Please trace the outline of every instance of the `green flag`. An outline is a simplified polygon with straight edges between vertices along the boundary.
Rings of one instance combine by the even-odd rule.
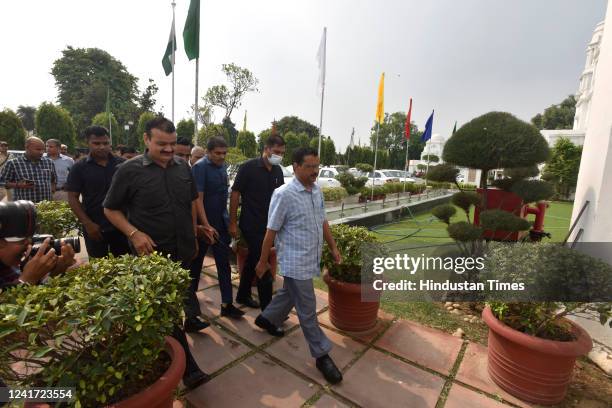
[[[200,18],[200,0],[191,0],[183,32],[184,48],[189,60],[195,59],[199,58],[199,40]]]
[[[175,31],[175,23],[173,17],[171,31],[169,37],[166,49],[164,55],[162,59],[162,64],[164,71],[167,77],[173,71],[174,63],[174,52],[177,48],[176,44]]]
[[[454,135],[456,131],[457,122],[455,122],[454,127],[452,133],[452,135]]]

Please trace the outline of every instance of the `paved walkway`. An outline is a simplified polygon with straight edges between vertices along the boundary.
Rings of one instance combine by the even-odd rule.
[[[530,406],[504,392],[489,380],[486,370],[486,347],[461,340],[446,333],[404,320],[394,321],[392,317],[381,312],[378,325],[370,332],[363,334],[349,334],[336,329],[329,320],[327,308],[327,293],[317,290],[317,306],[320,323],[334,345],[331,355],[345,377],[341,384],[329,386],[315,367],[300,329],[297,317],[294,313],[285,323],[286,335],[280,339],[270,336],[253,324],[259,311],[248,309],[244,319],[239,321],[219,317],[220,295],[212,259],[206,258],[198,294],[203,314],[213,323],[209,329],[187,337],[200,368],[213,375],[211,381],[185,395],[186,405],[192,407],[347,407],[432,407],[441,408]],[[282,285],[282,278],[278,277],[275,287]]]

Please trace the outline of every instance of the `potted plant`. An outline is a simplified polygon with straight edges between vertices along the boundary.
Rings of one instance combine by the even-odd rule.
[[[357,332],[371,329],[376,325],[379,306],[380,292],[368,293],[368,297],[375,297],[375,301],[362,302],[362,295],[366,289],[371,288],[368,284],[368,279],[362,280],[362,245],[376,242],[375,235],[363,227],[354,227],[342,224],[330,226],[331,232],[342,255],[342,264],[336,264],[327,245],[323,247],[322,264],[324,271],[323,278],[329,288],[328,299],[330,320],[338,329]]]
[[[124,256],[119,258],[98,259],[49,280],[47,284],[38,286],[20,285],[0,293],[0,348],[4,351],[0,356],[0,377],[10,385],[26,387],[76,387],[75,407],[112,406],[171,407],[174,393],[183,375],[185,364],[184,352],[176,340],[168,337],[183,313],[183,297],[189,282],[188,272],[180,268],[179,264],[157,254],[145,257]]]
[[[370,187],[361,187],[360,193],[359,202],[366,202],[372,198],[372,200],[381,200],[386,197],[385,190],[383,186],[374,186],[374,188]]]
[[[558,404],[565,396],[572,374],[576,358],[589,352],[592,347],[592,341],[588,333],[576,323],[566,317],[593,311],[604,325],[610,317],[611,303],[591,303],[605,299],[612,289],[609,277],[612,273],[612,267],[604,262],[577,251],[559,245],[525,243],[509,245],[494,245],[488,254],[487,268],[490,273],[502,281],[524,282],[529,292],[521,297],[539,300],[535,302],[517,302],[515,298],[496,300],[488,303],[482,314],[483,320],[489,326],[488,349],[488,371],[492,380],[510,394],[529,402],[546,405]]]

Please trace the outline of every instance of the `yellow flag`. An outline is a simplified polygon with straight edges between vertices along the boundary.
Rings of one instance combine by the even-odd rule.
[[[378,91],[378,97],[376,115],[376,121],[381,124],[384,122],[384,73],[382,73],[381,76]]]

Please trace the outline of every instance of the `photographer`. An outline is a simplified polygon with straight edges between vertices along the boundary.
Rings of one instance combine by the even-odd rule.
[[[36,284],[47,275],[54,275],[62,273],[75,263],[75,251],[70,244],[61,243],[59,256],[54,248],[49,248],[52,239],[48,236],[37,249],[32,257],[32,240],[36,224],[36,209],[33,203],[28,201],[17,201],[15,202],[0,202],[0,288],[18,284]]]

